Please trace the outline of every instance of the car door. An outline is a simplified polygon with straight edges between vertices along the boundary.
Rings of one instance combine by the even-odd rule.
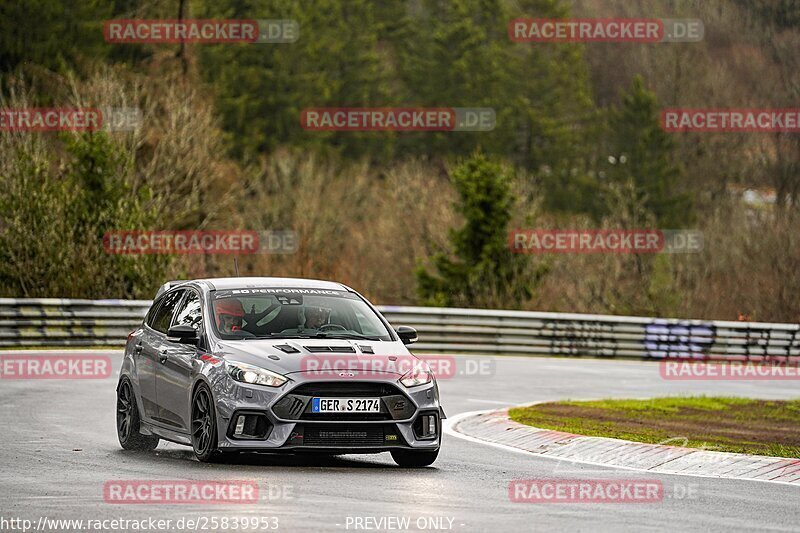
[[[193,369],[198,352],[196,345],[180,343],[165,337],[164,346],[160,355],[156,384],[160,410],[159,417],[164,423],[177,430],[188,433],[190,429],[190,397]],[[174,314],[171,326],[182,325],[190,325],[198,331],[198,338],[203,337],[203,326],[201,302],[199,293],[192,289],[187,289]]]
[[[156,395],[156,375],[158,360],[153,344],[157,340],[153,327],[164,298],[156,300],[145,318],[142,332],[133,348],[133,360],[135,365],[139,388],[142,409],[146,421],[152,421],[158,417],[158,407]]]
[[[185,295],[185,289],[177,289],[164,295],[162,303],[155,315],[151,327],[143,337],[142,353],[145,359],[153,362],[153,394],[155,398],[154,407],[150,416],[157,422],[165,424],[162,406],[164,400],[158,396],[158,387],[164,356],[171,347],[166,338],[166,334],[171,324],[176,310]]]

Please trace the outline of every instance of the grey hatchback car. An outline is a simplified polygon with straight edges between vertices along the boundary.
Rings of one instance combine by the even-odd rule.
[[[140,327],[129,335],[117,388],[117,434],[123,449],[152,450],[160,439],[191,446],[199,461],[216,461],[226,452],[270,452],[343,454],[390,452],[396,463],[409,468],[433,464],[441,447],[443,413],[436,378],[426,363],[409,352],[405,346],[418,340],[415,329],[407,327],[392,328],[379,311],[357,292],[342,284],[325,281],[285,278],[236,278],[168,282],[161,288]]]

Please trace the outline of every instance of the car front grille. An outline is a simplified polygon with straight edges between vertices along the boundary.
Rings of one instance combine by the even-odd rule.
[[[337,381],[333,382],[315,382],[305,383],[292,390],[291,393],[301,395],[316,397],[380,397],[400,394],[399,390],[391,384],[387,383],[359,382],[350,382]]]
[[[396,387],[389,383],[357,382],[314,382],[301,384],[291,391],[273,405],[272,409],[275,415],[284,420],[335,421],[346,421],[359,422],[389,420],[402,420],[411,418],[415,412],[416,408],[412,401]],[[381,410],[377,413],[311,413],[311,400],[315,397],[372,398],[381,398]]]
[[[402,438],[397,431],[395,424],[332,424],[314,423],[312,424],[298,425],[295,429],[295,433],[290,441],[296,445],[331,448],[380,448],[403,444]]]

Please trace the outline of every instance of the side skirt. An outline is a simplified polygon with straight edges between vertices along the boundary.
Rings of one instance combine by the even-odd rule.
[[[165,440],[179,444],[191,446],[191,439],[188,435],[158,426],[154,424],[142,421],[140,424],[143,432],[148,432],[157,436]]]

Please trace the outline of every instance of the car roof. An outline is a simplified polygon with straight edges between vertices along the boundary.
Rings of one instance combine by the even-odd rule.
[[[340,283],[330,281],[310,279],[298,278],[260,277],[229,277],[227,278],[216,278],[193,280],[197,283],[206,283],[213,290],[218,290],[257,287],[282,287],[323,289],[336,290],[351,290],[350,288]]]

